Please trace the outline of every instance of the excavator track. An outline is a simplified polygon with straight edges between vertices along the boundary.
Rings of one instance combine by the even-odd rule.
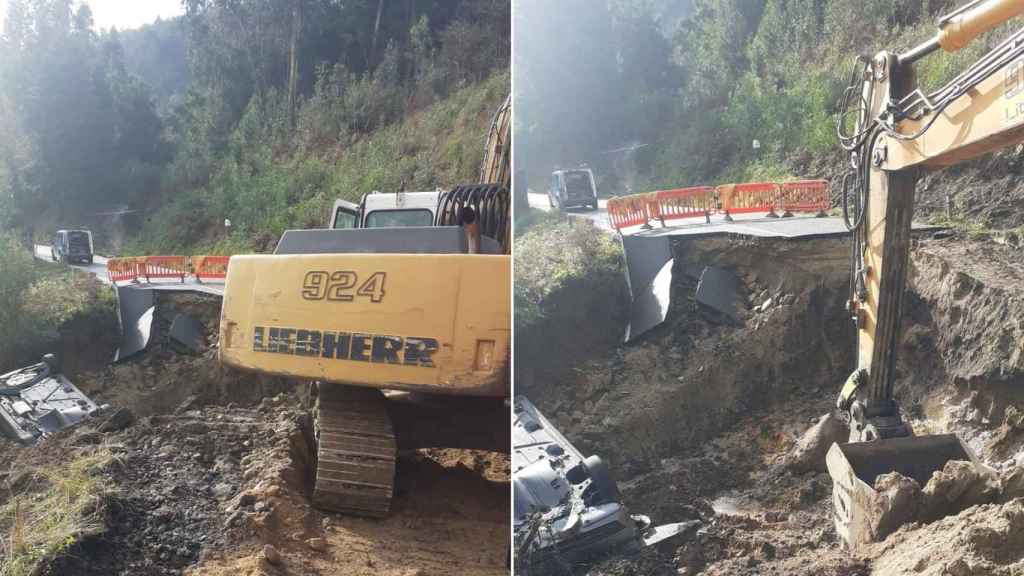
[[[385,517],[389,512],[393,491],[397,445],[383,394],[378,390],[341,385],[321,384],[314,414],[317,446],[317,460],[313,502],[318,508],[349,514],[374,517]]]

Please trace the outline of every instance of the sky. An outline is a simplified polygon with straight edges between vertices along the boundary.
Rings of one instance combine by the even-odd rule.
[[[120,30],[136,28],[154,21],[158,17],[167,18],[179,15],[184,12],[180,0],[84,0],[92,8],[96,29],[107,29],[111,27],[116,27]],[[0,0],[0,20],[4,19],[6,15],[7,0]]]

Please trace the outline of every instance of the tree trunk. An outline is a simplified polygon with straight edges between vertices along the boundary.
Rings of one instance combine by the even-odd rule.
[[[370,59],[372,65],[372,59],[376,53],[376,47],[383,8],[384,0],[378,0],[378,5],[373,33],[371,42]]]
[[[303,14],[303,0],[295,0],[293,10],[290,51],[288,93],[289,118],[290,126],[293,130],[296,124],[297,92],[298,70],[298,53],[301,34]]]

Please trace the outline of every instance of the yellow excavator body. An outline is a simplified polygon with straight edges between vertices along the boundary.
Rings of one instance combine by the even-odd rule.
[[[477,396],[508,397],[509,391],[511,263],[508,255],[455,254],[311,254],[233,256],[227,277],[221,319],[221,359],[233,367],[290,377],[382,389]]]
[[[435,193],[366,194],[360,204],[336,201],[328,229],[285,231],[273,255],[233,256],[228,267],[220,323],[220,359],[231,367],[310,382],[316,460],[312,501],[320,509],[372,517],[387,516],[393,495],[398,449],[441,448],[506,451],[510,448],[511,270],[509,179],[510,101],[506,101],[493,118],[485,149],[482,182]]]

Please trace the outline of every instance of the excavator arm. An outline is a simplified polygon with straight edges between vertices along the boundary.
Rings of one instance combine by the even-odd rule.
[[[851,305],[858,331],[857,371],[843,388],[838,404],[852,411],[851,442],[909,435],[893,399],[893,380],[903,296],[905,290],[915,186],[921,170],[956,164],[1024,141],[1024,28],[1018,31],[945,86],[929,94],[916,87],[914,63],[941,49],[955,52],[980,35],[1024,13],[1024,3],[1019,0],[986,0],[973,2],[940,20],[940,32],[931,40],[904,54],[881,52],[871,60],[861,59],[857,72],[860,81],[845,93],[840,112],[840,139],[850,151],[853,170],[843,189],[854,199],[844,202],[854,235],[854,278]],[[843,115],[856,114],[856,132],[844,135],[842,128]]]
[[[875,501],[874,483],[880,475],[895,471],[923,485],[950,460],[968,460],[981,467],[971,450],[953,434],[916,437],[902,416],[893,392],[903,299],[906,287],[915,187],[921,171],[956,164],[1024,141],[1024,28],[1018,31],[942,88],[928,93],[917,87],[913,64],[939,50],[957,51],[980,35],[1024,14],[1022,0],[982,0],[971,2],[940,20],[940,30],[933,39],[905,53],[881,52],[873,58],[859,58],[851,83],[840,102],[837,124],[840,143],[850,154],[851,171],[843,178],[843,212],[853,240],[850,311],[857,329],[857,367],[842,388],[836,405],[850,415],[850,443],[832,445],[825,460],[833,481],[834,519],[838,535],[852,548],[887,535]]]

